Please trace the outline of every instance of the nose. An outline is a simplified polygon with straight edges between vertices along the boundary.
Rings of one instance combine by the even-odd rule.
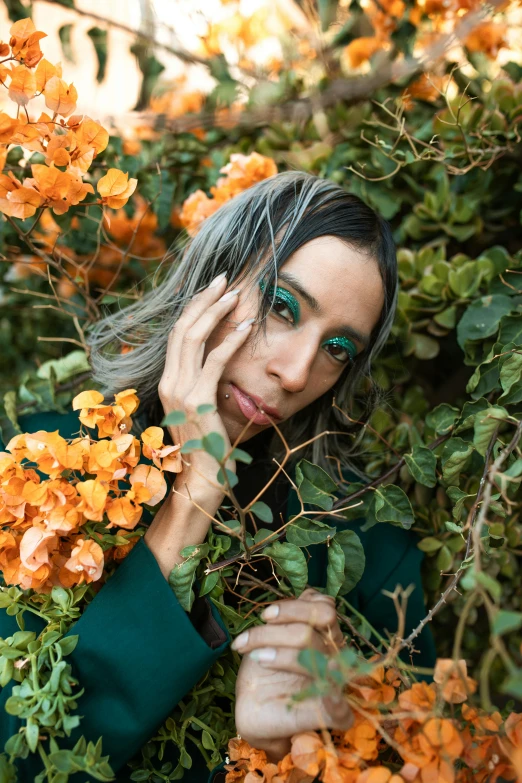
[[[293,393],[301,392],[306,388],[317,352],[316,342],[304,333],[294,332],[272,343],[266,368],[267,373],[278,378],[281,385],[286,391]]]

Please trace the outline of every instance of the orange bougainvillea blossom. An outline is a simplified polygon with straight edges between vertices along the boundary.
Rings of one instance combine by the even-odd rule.
[[[0,80],[16,107],[16,116],[12,117],[4,111],[0,112],[0,168],[4,167],[9,145],[17,145],[28,151],[43,154],[46,162],[31,165],[31,176],[19,181],[12,172],[0,173],[0,212],[10,217],[24,219],[31,217],[41,208],[50,208],[58,216],[84,201],[87,195],[94,194],[93,184],[82,181],[97,154],[107,147],[110,135],[100,124],[87,116],[75,114],[78,96],[75,86],[64,81],[61,64],[54,65],[44,58],[39,43],[47,34],[36,30],[33,21],[28,18],[17,21],[11,26],[9,44],[0,43],[0,52],[4,59],[0,67]],[[136,188],[136,181],[117,169],[112,169],[99,181],[98,188],[101,198],[97,203],[116,208],[123,207]],[[30,102],[39,96],[43,97],[47,111],[40,112],[38,116],[31,118],[28,109]]]
[[[383,667],[375,658],[371,673],[350,677],[345,687],[354,717],[353,725],[346,731],[300,732],[291,737],[291,751],[276,764],[268,761],[265,752],[251,747],[245,739],[235,738],[229,742],[226,783],[311,783],[316,780],[328,783],[476,783],[495,783],[501,778],[507,781],[517,781],[517,767],[522,761],[522,714],[512,713],[504,720],[497,711],[491,713],[476,709],[465,703],[476,687],[475,681],[468,677],[464,660],[437,660],[433,683],[417,682],[408,688],[403,685],[395,667]]]
[[[195,235],[205,219],[217,211],[221,205],[258,182],[277,174],[277,166],[271,158],[253,152],[249,156],[234,152],[230,157],[230,162],[219,170],[226,175],[218,179],[216,185],[210,188],[212,198],[208,197],[202,190],[198,190],[193,193],[185,200],[181,211],[177,217],[178,224],[186,228],[189,234]]]
[[[72,407],[79,412],[79,424],[88,429],[97,430],[97,440],[82,432],[74,439],[63,438],[58,432],[21,433],[12,438],[0,458],[0,565],[6,584],[47,593],[55,586],[71,587],[78,584],[98,581],[103,577],[105,563],[113,557],[118,561],[127,554],[139,538],[139,534],[128,538],[128,531],[135,531],[142,517],[144,505],[155,507],[162,501],[167,491],[166,472],[181,472],[180,445],[163,445],[164,431],[159,427],[150,427],[141,434],[140,440],[131,434],[132,416],[140,403],[133,388],[116,394],[112,403],[107,403],[100,392],[91,390],[80,393],[73,400]],[[141,451],[153,464],[140,463]]]

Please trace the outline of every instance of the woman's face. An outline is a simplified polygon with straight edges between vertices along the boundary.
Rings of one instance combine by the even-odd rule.
[[[373,258],[364,255],[332,236],[323,236],[310,241],[297,250],[280,270],[274,307],[267,317],[266,339],[261,329],[256,339],[256,324],[251,335],[226,366],[218,386],[217,399],[218,409],[232,443],[238,438],[250,418],[255,415],[254,421],[241,438],[241,443],[273,425],[258,410],[252,399],[279,424],[310,404],[331,388],[356,354],[363,350],[380,315],[384,300],[383,286],[377,263]],[[228,319],[221,322],[206,342],[205,356],[225,338],[228,332],[244,319],[257,316],[260,294],[259,288],[244,281],[237,306]],[[258,341],[252,355],[254,338]]]

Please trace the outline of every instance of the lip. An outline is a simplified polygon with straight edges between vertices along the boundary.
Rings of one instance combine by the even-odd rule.
[[[262,425],[271,424],[273,420],[281,420],[282,416],[276,408],[266,405],[262,399],[256,395],[248,393],[231,383],[230,384],[231,388],[238,406],[245,417],[253,423]],[[264,412],[262,414],[258,407]]]

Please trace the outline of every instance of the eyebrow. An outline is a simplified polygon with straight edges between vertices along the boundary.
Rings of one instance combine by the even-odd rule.
[[[285,282],[295,290],[308,305],[313,312],[318,314],[322,314],[322,309],[318,301],[310,292],[306,290],[298,279],[289,272],[282,271],[278,273],[278,280]],[[362,344],[365,349],[368,346],[370,341],[370,336],[362,333],[350,325],[346,324],[338,327],[338,331],[341,336],[345,336]]]

